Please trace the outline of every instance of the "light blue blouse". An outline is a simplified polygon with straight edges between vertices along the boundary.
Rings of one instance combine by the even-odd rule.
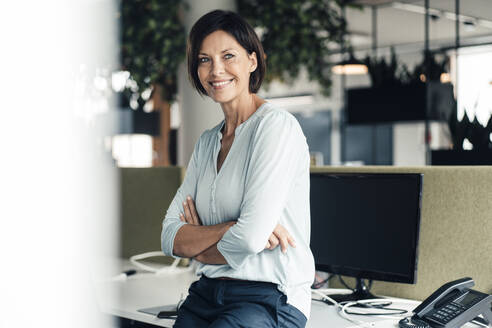
[[[197,143],[188,166],[185,178],[170,206],[164,219],[161,237],[162,250],[165,254],[173,256],[173,246],[176,233],[184,223],[179,220],[179,214],[184,212],[182,204],[188,194],[194,199],[199,217],[204,225],[213,225],[232,220],[238,220],[224,235],[216,246],[229,264],[221,265],[200,264],[196,274],[205,274],[208,278],[227,277],[245,280],[271,282],[278,285],[278,289],[287,296],[287,302],[300,310],[309,319],[311,299],[310,287],[314,278],[314,260],[310,249],[309,152],[305,137],[296,119],[289,113],[267,102],[262,105],[244,122],[236,128],[234,141],[221,168],[217,174],[217,159],[221,146],[223,121],[215,127],[204,132]],[[264,248],[277,223],[283,225],[295,239],[296,248],[289,247],[286,253],[282,253],[280,246],[271,251]]]

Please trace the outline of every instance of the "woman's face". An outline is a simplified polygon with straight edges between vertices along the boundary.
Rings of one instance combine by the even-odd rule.
[[[199,62],[198,69],[198,76],[202,85],[212,99],[219,103],[228,103],[244,95],[249,94],[249,81],[250,75],[257,67],[256,53],[249,54],[236,40],[233,36],[222,30],[218,30],[210,34],[203,40],[198,57]]]

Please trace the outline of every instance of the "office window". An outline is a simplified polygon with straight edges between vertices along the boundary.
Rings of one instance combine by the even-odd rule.
[[[123,135],[117,135],[112,138],[111,142],[112,154],[118,167],[152,167],[153,151],[153,141],[152,136],[141,134],[125,134]]]
[[[458,70],[457,74],[458,86],[458,119],[462,120],[465,110],[471,121],[476,117],[482,125],[486,125],[492,113],[492,46],[482,46],[484,47],[465,48],[460,50],[458,57]]]
[[[345,125],[342,134],[342,160],[345,164],[360,165],[393,165],[393,126],[390,124],[378,124],[376,125]]]
[[[331,111],[324,111],[320,111],[305,113],[293,113],[300,125],[306,137],[312,159],[314,157],[317,165],[331,165]]]

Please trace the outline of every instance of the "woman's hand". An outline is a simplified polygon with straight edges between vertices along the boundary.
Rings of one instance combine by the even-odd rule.
[[[183,202],[183,204],[184,214],[180,212],[180,220],[187,223],[195,225],[202,225],[202,223],[197,213],[194,202],[191,196],[187,196],[185,202]]]
[[[270,236],[268,241],[265,247],[265,249],[273,250],[274,249],[280,244],[282,252],[286,254],[288,245],[293,246],[291,247],[296,247],[295,242],[293,238],[289,233],[282,225],[278,224],[277,225],[274,230]]]
[[[286,253],[289,245],[292,247],[296,247],[295,242],[293,238],[287,230],[281,225],[278,223],[274,230],[270,236],[265,248],[271,250],[275,249],[279,245],[280,245],[282,252]],[[180,220],[189,224],[201,226],[202,223],[199,217],[193,200],[191,196],[187,196],[185,201],[183,204],[184,213],[180,213]],[[226,231],[233,225],[237,222],[235,221],[230,221],[223,224]]]
[[[203,263],[214,264],[225,264],[227,263],[221,254],[217,250],[216,245],[227,231],[237,222],[235,221],[230,221],[214,225],[203,225],[199,217],[193,199],[188,195],[182,205],[184,213],[179,214],[180,220],[188,224],[183,225],[177,232],[174,242],[173,253],[182,257],[194,258]]]

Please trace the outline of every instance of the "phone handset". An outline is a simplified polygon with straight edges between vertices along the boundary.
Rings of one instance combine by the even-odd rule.
[[[445,284],[438,289],[433,293],[417,307],[413,311],[417,317],[422,317],[434,308],[439,306],[456,297],[461,293],[475,285],[473,279],[469,277],[465,277],[454,281],[449,282]]]
[[[442,286],[433,293],[417,307],[413,310],[414,314],[411,318],[402,319],[399,323],[400,328],[429,328],[433,327],[448,328],[453,328],[460,327],[464,324],[470,321],[475,321],[486,325],[492,322],[492,311],[491,307],[492,301],[492,295],[485,294],[471,289],[474,285],[474,280],[468,277],[449,282]],[[481,314],[483,318],[478,317]]]

